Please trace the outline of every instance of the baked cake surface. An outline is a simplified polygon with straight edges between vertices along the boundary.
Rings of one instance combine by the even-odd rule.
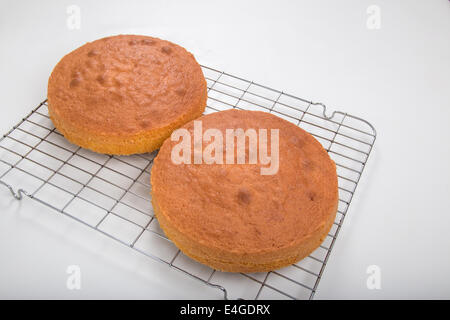
[[[156,38],[134,35],[120,35],[100,39],[86,44],[63,57],[53,70],[48,83],[48,96],[49,114],[56,128],[70,141],[78,145],[100,153],[117,154],[128,154],[149,152],[158,148],[174,129],[203,114],[207,99],[206,82],[201,69],[192,54],[176,44]]]
[[[279,129],[279,168],[277,173],[272,175],[261,175],[261,168],[268,165],[256,164],[227,164],[194,164],[193,159],[190,164],[175,164],[171,159],[172,149],[180,142],[166,139],[154,161],[151,173],[152,199],[154,211],[161,227],[169,238],[188,256],[215,269],[233,272],[259,272],[277,269],[294,263],[307,256],[323,242],[335,219],[338,202],[338,189],[336,167],[320,143],[310,134],[293,124],[268,113],[255,111],[239,111],[235,109],[214,113],[201,117],[203,133],[210,128],[219,129],[226,137],[226,129],[269,129]],[[194,120],[184,126],[193,136]],[[224,138],[222,150],[227,150]],[[209,144],[203,142],[203,149]],[[246,157],[248,161],[248,146]]]

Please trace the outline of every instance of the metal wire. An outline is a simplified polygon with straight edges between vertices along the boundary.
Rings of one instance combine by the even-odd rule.
[[[314,295],[366,164],[376,138],[376,131],[370,123],[358,117],[336,110],[328,116],[325,104],[306,100],[206,66],[202,66],[208,85],[208,101],[206,113],[233,108],[267,111],[292,122],[308,131],[320,141],[337,165],[340,198],[337,217],[327,238],[318,249],[302,261],[287,268],[262,274],[233,274],[216,271],[199,264],[185,257],[160,230],[151,207],[149,176],[155,153],[125,157],[99,155],[68,143],[54,127],[49,118],[46,101],[42,102],[9,131],[0,138],[0,184],[8,188],[13,196],[20,201],[25,195],[145,255],[222,292],[225,300],[231,295],[235,298],[260,299],[277,297],[295,299],[312,299]],[[83,174],[87,179],[80,179]]]

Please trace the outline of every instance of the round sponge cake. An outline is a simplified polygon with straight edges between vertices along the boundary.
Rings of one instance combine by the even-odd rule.
[[[120,35],[101,39],[86,44],[63,57],[53,70],[48,83],[48,106],[50,116],[56,128],[70,141],[80,146],[101,153],[126,155],[130,154],[150,152],[158,148],[174,129],[200,116],[205,109],[207,96],[206,82],[201,69],[192,54],[176,44],[152,37],[132,35]]]
[[[173,161],[173,150],[179,151],[180,140],[170,138],[165,141],[154,161],[151,173],[152,201],[155,214],[162,229],[181,251],[191,258],[218,270],[233,272],[260,272],[274,270],[294,263],[307,256],[320,245],[328,233],[335,219],[338,202],[338,190],[336,166],[322,146],[314,137],[296,125],[268,113],[256,111],[244,111],[232,109],[207,115],[200,118],[202,130],[217,129],[222,133],[223,140],[218,139],[214,153],[223,150],[223,160],[234,147],[234,161],[216,161],[210,165],[204,162],[195,164],[193,154],[190,161]],[[240,128],[244,130],[253,129],[257,132],[267,128],[268,155],[273,157],[272,151],[271,129],[278,129],[279,160],[278,169],[274,174],[261,174],[261,168],[268,168],[270,163],[250,163],[250,139],[246,137],[245,154],[245,163],[237,164],[238,139],[232,148],[226,144],[226,130]],[[192,121],[181,128],[187,129],[191,138],[191,150],[195,150],[194,139],[199,149],[199,140],[194,137],[194,129],[200,122]],[[202,141],[203,156],[216,137]]]

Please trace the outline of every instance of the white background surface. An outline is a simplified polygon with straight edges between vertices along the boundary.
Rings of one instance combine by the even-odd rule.
[[[450,2],[445,0],[423,1],[356,1],[178,1],[10,1],[0,0],[0,81],[1,103],[0,131],[5,132],[46,97],[47,80],[53,67],[63,55],[88,41],[112,34],[133,33],[157,36],[181,44],[194,54],[200,63],[312,100],[324,102],[332,109],[342,110],[369,120],[378,130],[378,138],[316,294],[317,299],[342,298],[450,298],[450,239],[448,235],[450,224],[450,147]],[[0,298],[220,298],[220,294],[118,244],[28,199],[21,202],[14,200],[5,188],[0,187]],[[71,264],[80,265],[82,272],[82,290],[72,291],[66,289],[66,267]],[[81,7],[81,30],[69,30],[66,26],[66,7],[72,3]],[[368,5],[378,5],[381,10],[381,29],[372,31],[366,27]],[[376,264],[381,269],[381,290],[369,290],[366,285],[368,266]]]

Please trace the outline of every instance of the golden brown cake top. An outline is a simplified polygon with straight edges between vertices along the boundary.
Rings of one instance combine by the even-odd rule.
[[[157,201],[160,213],[175,227],[193,240],[208,246],[234,252],[266,252],[298,244],[306,237],[310,236],[336,214],[338,196],[336,167],[320,143],[308,133],[291,123],[266,112],[229,110],[200,117],[203,133],[209,128],[219,129],[226,137],[226,129],[268,129],[268,141],[270,142],[270,129],[279,129],[279,171],[272,175],[261,175],[261,167],[269,167],[258,160],[258,164],[249,164],[249,143],[247,143],[245,164],[225,164],[192,164],[174,164],[171,158],[172,149],[179,141],[166,140],[160,150],[152,168],[152,193]],[[194,122],[190,122],[184,126],[193,136]],[[224,138],[222,150],[226,150],[226,142]],[[203,142],[203,150],[210,144]],[[269,156],[271,147],[269,142],[268,150]]]
[[[120,35],[101,39],[86,44],[63,57],[53,70],[48,85],[48,100],[53,112],[59,117],[73,126],[100,134],[116,135],[128,135],[166,126],[178,118],[196,110],[206,98],[206,83],[201,69],[192,54],[181,47],[168,41],[145,36],[129,35]]]

